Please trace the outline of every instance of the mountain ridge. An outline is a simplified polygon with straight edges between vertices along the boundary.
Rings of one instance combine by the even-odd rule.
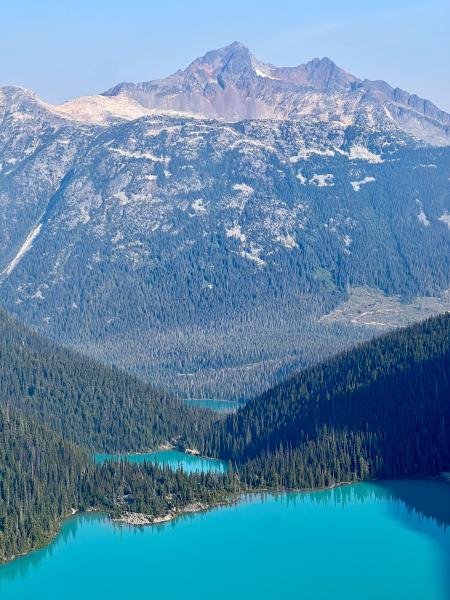
[[[327,57],[314,59],[294,67],[280,67],[258,61],[244,44],[234,42],[228,46],[209,52],[190,63],[185,70],[180,70],[166,78],[134,84],[127,82],[120,83],[102,94],[107,97],[127,96],[147,108],[160,109],[186,110],[205,118],[217,118],[227,121],[237,121],[248,118],[307,119],[322,121],[339,121],[347,125],[364,121],[368,127],[392,128],[392,122],[408,133],[435,145],[450,145],[450,115],[441,110],[431,102],[385,82],[358,78],[342,69]]]
[[[450,363],[450,311],[417,324],[376,338],[293,375],[215,425],[210,436],[205,438],[202,450],[238,463],[240,471],[253,482],[271,487],[327,487],[336,483],[378,478],[385,479],[436,475],[448,467],[450,456],[448,426],[450,422],[449,385]]]
[[[116,120],[131,120],[157,114],[234,122],[249,119],[299,120],[306,122],[332,122],[345,126],[362,126],[374,131],[379,130],[404,132],[423,142],[438,146],[450,145],[450,115],[430,101],[380,80],[361,79],[342,69],[328,57],[316,58],[297,66],[281,67],[259,61],[242,43],[234,42],[230,45],[209,52],[167,77],[138,83],[121,82],[100,94],[76,98],[54,105],[40,100],[34,93],[19,87],[8,86],[0,89],[10,95],[14,89],[26,95],[30,100],[57,117],[84,123],[107,125]]]
[[[0,409],[13,411],[23,414],[72,443],[96,451],[136,451],[145,448],[153,449],[178,436],[184,438],[185,431],[194,431],[203,424],[201,411],[192,412],[183,402],[148,385],[128,374],[95,362],[85,356],[53,343],[0,309],[0,365],[2,376],[0,383]]]

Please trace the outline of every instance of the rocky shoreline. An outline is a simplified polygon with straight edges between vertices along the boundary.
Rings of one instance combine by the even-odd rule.
[[[272,494],[292,492],[303,493],[308,493],[329,490],[354,484],[359,482],[347,481],[345,482],[338,482],[332,485],[322,488],[308,489],[303,488],[278,490],[269,489],[249,490],[243,491],[227,501],[212,503],[194,502],[189,504],[182,508],[172,508],[164,516],[154,517],[145,513],[131,512],[125,512],[121,515],[116,517],[112,517],[112,521],[119,524],[124,524],[134,526],[144,526],[160,524],[171,521],[185,514],[189,514],[203,512],[216,507],[229,505],[239,500],[242,494],[258,494],[265,493]],[[442,472],[437,477],[431,478],[450,483],[450,472]]]
[[[140,526],[153,525],[167,522],[185,514],[189,514],[193,513],[202,512],[214,507],[217,504],[210,504],[199,502],[193,502],[180,509],[174,508],[170,509],[169,512],[162,516],[156,517],[143,513],[131,512],[124,512],[122,515],[111,518],[114,523],[125,524],[135,526]]]

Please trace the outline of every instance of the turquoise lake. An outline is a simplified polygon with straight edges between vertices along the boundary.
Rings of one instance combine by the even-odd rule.
[[[113,525],[106,516],[89,514],[74,517],[64,523],[61,533],[50,546],[0,567],[0,596],[2,600],[56,599],[115,600],[130,598],[168,600],[260,599],[407,600],[438,600],[450,598],[450,484],[430,481],[402,481],[369,483],[339,488],[329,491],[245,497],[239,504],[189,516],[162,525],[141,528]]]
[[[226,472],[227,466],[225,462],[215,459],[208,459],[183,453],[175,450],[167,450],[147,453],[133,454],[122,454],[120,455],[96,453],[94,457],[97,463],[101,463],[108,459],[119,460],[124,460],[128,462],[135,463],[151,462],[163,466],[167,466],[174,469],[181,468],[187,473],[198,472],[214,472],[221,473]]]
[[[234,412],[241,406],[245,405],[245,401],[218,400],[214,399],[186,399],[185,402],[190,406],[202,408],[206,408],[220,413],[229,413]]]

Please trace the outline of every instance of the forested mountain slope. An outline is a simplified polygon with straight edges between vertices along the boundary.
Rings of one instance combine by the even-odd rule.
[[[342,304],[354,286],[368,286],[405,301],[418,296],[439,296],[450,288],[450,146],[433,145],[411,133],[409,125],[448,136],[447,116],[429,103],[376,82],[359,81],[326,61],[277,72],[278,81],[262,76],[270,66],[256,63],[244,48],[228,48],[198,60],[172,82],[182,96],[201,97],[211,68],[217,81],[205,99],[215,105],[233,90],[239,95],[248,88],[256,102],[282,97],[284,108],[297,106],[291,98],[304,97],[314,110],[301,115],[237,121],[169,112],[143,106],[154,91],[163,100],[171,82],[110,90],[110,95],[76,101],[63,109],[46,104],[20,87],[0,89],[0,304],[53,339],[189,397],[241,397],[259,393],[296,370],[373,335],[373,328],[324,321],[320,318]],[[85,116],[99,104],[119,107],[122,113],[95,120]]]
[[[63,438],[17,412],[0,405],[0,563],[7,558],[34,548],[48,542],[54,532],[58,529],[60,519],[70,513],[72,509],[79,506],[81,494],[81,485],[89,460],[88,453],[67,442]]]
[[[252,401],[214,428],[212,437],[204,444],[204,451],[232,459],[240,465],[242,476],[251,484],[296,487],[316,487],[344,481],[382,477],[399,477],[434,474],[450,468],[450,313],[386,335],[301,372]]]
[[[58,529],[61,519],[75,510],[84,510],[91,507],[118,513],[127,510],[141,510],[154,517],[164,515],[191,502],[213,502],[224,498],[230,489],[228,479],[201,474],[191,476],[146,465],[96,465],[93,460],[93,450],[116,451],[146,450],[178,436],[186,442],[198,435],[197,429],[204,430],[211,419],[204,411],[188,408],[182,402],[160,393],[130,375],[103,366],[74,352],[59,347],[23,326],[4,312],[0,312],[0,562],[49,542]]]
[[[189,409],[180,401],[159,392],[150,386],[125,373],[101,365],[74,352],[61,348],[27,329],[2,311],[0,317],[0,407],[19,410],[62,435],[65,439],[96,450],[112,451],[140,450],[157,446],[179,435],[187,439],[206,418],[203,412]]]

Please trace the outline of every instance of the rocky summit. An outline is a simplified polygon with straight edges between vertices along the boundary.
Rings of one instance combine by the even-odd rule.
[[[146,109],[178,111],[185,112],[202,117],[233,121],[248,119],[310,120],[368,127],[372,129],[394,130],[398,128],[420,139],[436,145],[450,145],[450,115],[440,110],[430,102],[381,81],[362,80],[341,69],[330,58],[315,59],[295,67],[278,67],[258,61],[245,46],[236,42],[226,47],[209,53],[193,62],[184,70],[164,79],[135,84],[123,83],[106,92],[104,96],[130,99]]]

